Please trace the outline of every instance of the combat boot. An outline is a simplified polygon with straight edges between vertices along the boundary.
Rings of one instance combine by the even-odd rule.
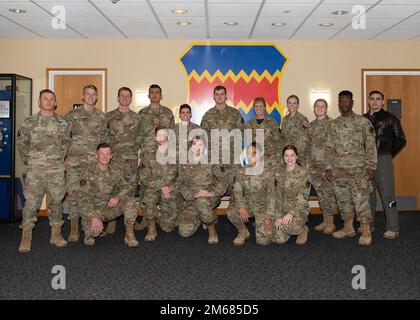
[[[215,227],[215,223],[211,224],[213,225],[208,225],[208,234],[209,232],[208,244],[217,244],[218,242],[218,236]]]
[[[360,224],[361,228],[361,235],[359,239],[359,245],[370,245],[372,240],[371,234],[370,232],[369,223],[362,223]]]
[[[328,216],[325,214],[323,214],[323,222],[320,224],[314,227],[314,230],[319,232],[324,231],[325,228],[327,224],[326,221]]]
[[[344,220],[344,227],[341,229],[337,231],[332,234],[334,238],[339,239],[345,238],[348,237],[352,237],[356,235],[356,233],[353,226],[353,218]]]
[[[328,214],[325,218],[325,227],[323,231],[324,234],[332,234],[336,229],[334,223],[334,216],[328,216]]]
[[[296,244],[301,245],[302,245],[306,244],[308,236],[309,230],[309,228],[305,225],[304,224],[303,229],[299,235],[298,236],[296,240]]]
[[[134,228],[135,231],[140,231],[145,229],[146,227],[147,229],[148,224],[147,219],[143,217],[142,221],[139,223],[135,223]]]
[[[71,226],[71,230],[70,235],[68,238],[68,242],[77,242],[79,237],[79,233],[78,229],[79,225],[79,220],[78,218],[76,219],[72,219],[70,220]]]
[[[399,237],[399,232],[391,231],[386,231],[383,235],[384,238],[388,239],[393,240]]]
[[[88,246],[93,246],[95,243],[95,238],[94,238],[89,235],[87,235],[85,234],[84,240],[84,244]]]
[[[67,241],[64,240],[61,234],[61,226],[52,226],[51,229],[50,244],[54,245],[58,247],[63,247],[67,245]]]
[[[135,247],[139,246],[139,242],[136,240],[134,232],[133,225],[131,224],[125,226],[126,230],[124,242],[130,247]]]
[[[373,233],[374,233],[375,229],[376,228],[372,225],[370,225],[370,232]],[[358,227],[357,232],[357,233],[361,233],[362,232],[361,227]]]
[[[243,226],[238,230],[239,232],[238,236],[234,239],[233,243],[237,246],[241,246],[245,244],[245,241],[249,239],[250,235],[250,234],[246,226]]]
[[[115,219],[113,220],[108,222],[106,230],[105,229],[106,234],[114,234],[116,230],[116,221]]]
[[[145,237],[145,240],[148,241],[155,241],[155,240],[157,236],[156,223],[155,219],[151,219],[147,221],[148,225],[148,231]]]
[[[32,233],[32,229],[30,228],[24,228],[22,232],[22,237],[21,242],[19,248],[19,252],[22,253],[26,253],[30,252],[31,248]]]

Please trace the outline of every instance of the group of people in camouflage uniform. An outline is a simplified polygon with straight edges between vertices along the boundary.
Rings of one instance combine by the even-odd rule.
[[[161,105],[162,90],[157,84],[149,87],[150,105],[137,112],[130,110],[132,91],[125,86],[118,90],[118,108],[106,114],[95,108],[99,93],[93,84],[83,88],[83,106],[62,117],[55,113],[56,99],[54,92],[47,89],[41,91],[39,97],[40,111],[25,120],[17,134],[17,147],[27,168],[24,192],[26,201],[20,226],[23,231],[19,252],[30,252],[32,233],[43,196],[47,193],[51,237],[50,243],[60,248],[78,240],[80,219],[86,245],[94,245],[95,239],[115,232],[117,217],[123,215],[125,227],[125,243],[132,248],[139,245],[134,231],[147,228],[146,241],[154,241],[157,236],[157,223],[164,232],[176,230],[183,237],[190,237],[202,226],[209,231],[208,244],[219,243],[216,228],[218,207],[224,194],[229,194],[228,218],[239,232],[233,243],[240,246],[251,236],[246,224],[254,216],[256,242],[262,245],[287,242],[292,235],[297,235],[296,243],[303,246],[307,241],[309,229],[306,225],[310,210],[308,202],[311,184],[317,192],[324,221],[314,229],[337,238],[353,237],[356,233],[353,226],[354,212],[360,225],[359,245],[371,244],[371,227],[372,215],[369,201],[377,160],[374,128],[368,118],[353,113],[353,97],[350,91],[341,91],[337,100],[342,115],[333,121],[327,114],[327,102],[321,98],[314,103],[315,120],[309,123],[307,118],[298,112],[299,98],[294,95],[287,98],[288,115],[282,121],[282,129],[267,115],[265,98],[259,97],[254,99],[255,118],[245,125],[240,111],[227,105],[227,92],[224,86],[215,86],[213,94],[215,106],[205,113],[200,126],[190,122],[192,111],[188,104],[181,105],[179,110],[180,122],[176,125],[171,109]],[[232,139],[219,147],[219,139],[236,131],[243,142],[245,160],[236,154]],[[62,202],[65,196],[69,206],[70,234],[66,242],[61,235],[62,220]],[[335,232],[334,217],[338,208],[345,227]],[[136,222],[139,205],[145,210],[141,223]],[[140,182],[140,205],[133,198]],[[244,130],[249,128],[252,134],[242,140]],[[213,133],[214,128],[220,130],[222,137]],[[262,142],[257,136],[262,133]]]

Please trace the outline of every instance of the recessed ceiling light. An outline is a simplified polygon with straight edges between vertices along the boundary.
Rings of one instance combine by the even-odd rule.
[[[348,13],[348,11],[342,10],[339,10],[332,12],[332,14],[337,15],[343,15]]]
[[[283,22],[274,22],[276,23],[272,23],[272,26],[279,27],[284,26],[287,24]]]
[[[191,24],[191,22],[183,21],[185,22],[177,22],[177,25],[182,26],[187,26]]]
[[[290,13],[292,11],[288,10],[284,10],[283,13]]]
[[[235,26],[239,24],[236,22],[224,22],[225,25],[230,26]]]
[[[172,13],[177,14],[184,14],[188,12],[188,10],[184,9],[175,9],[171,10]]]
[[[22,9],[12,8],[8,10],[13,13],[17,13],[21,14],[26,13],[26,10]]]
[[[331,23],[320,23],[319,26],[324,27],[329,27],[335,24]]]

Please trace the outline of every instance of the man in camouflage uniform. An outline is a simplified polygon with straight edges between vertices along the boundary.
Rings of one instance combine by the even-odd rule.
[[[326,148],[327,138],[330,133],[330,127],[332,120],[327,114],[328,103],[323,99],[317,99],[314,104],[314,111],[316,119],[310,123],[309,130],[309,161],[310,166],[309,170],[312,184],[316,191],[318,198],[319,205],[323,215],[323,222],[314,228],[317,231],[321,231],[325,234],[331,234],[335,231],[334,218],[336,210],[336,206],[334,188],[331,182],[326,180],[325,174],[326,168]]]
[[[263,130],[264,140],[264,161],[267,162],[267,166],[278,165],[281,160],[281,154],[280,131],[278,127],[277,122],[273,119],[267,116],[266,111],[266,103],[264,97],[258,97],[254,99],[253,106],[256,115],[255,118],[250,121],[246,124],[246,129],[252,130],[252,141],[256,141],[256,133],[258,129]]]
[[[150,105],[144,108],[139,111],[140,119],[140,142],[141,154],[153,152],[156,148],[155,135],[156,128],[161,127],[170,129],[174,129],[174,116],[172,111],[168,108],[160,104],[163,97],[161,87],[156,84],[152,84],[149,88],[149,93]],[[147,225],[147,220],[143,218],[142,222],[134,226],[135,230],[143,230]],[[143,197],[144,190],[142,185],[140,185],[141,195]],[[143,198],[141,202],[144,202]]]
[[[262,157],[262,147],[254,141],[247,149],[248,166],[240,169],[236,176],[233,190],[235,199],[234,203],[230,203],[227,213],[227,217],[239,232],[233,243],[238,246],[244,245],[245,241],[249,238],[250,234],[245,224],[250,217],[255,217],[255,223],[256,243],[264,245],[270,242],[271,227],[267,232],[265,224],[266,217],[268,217],[274,220],[275,212],[275,194],[274,171],[271,167],[261,161]],[[256,170],[261,165],[261,172],[255,171],[253,173],[250,169]]]
[[[372,190],[372,186],[371,181],[374,177],[377,161],[377,155],[374,129],[370,121],[364,117],[356,114],[352,111],[353,105],[353,94],[349,91],[343,91],[339,93],[339,100],[338,100],[341,116],[334,120],[331,125],[331,132],[328,138],[327,145],[327,167],[326,175],[328,180],[334,182],[334,189],[341,218],[344,220],[344,227],[332,234],[334,237],[339,239],[347,237],[352,237],[356,234],[353,226],[354,210],[356,213],[356,219],[360,222],[361,230],[361,236],[359,240],[359,245],[369,245],[372,241],[369,225],[372,219],[369,202],[369,197]]]
[[[158,127],[155,131],[155,142],[156,146],[154,150],[146,153],[142,153],[140,178],[144,191],[145,215],[148,226],[148,232],[145,238],[146,241],[155,241],[157,234],[156,223],[157,221],[164,232],[171,232],[175,227],[175,222],[177,214],[176,197],[176,192],[174,185],[176,174],[176,148],[170,149],[168,141],[169,133],[167,128]],[[159,215],[157,209],[158,204],[161,211]]]
[[[287,100],[287,107],[290,113],[282,119],[281,131],[282,151],[285,146],[291,144],[297,148],[299,155],[299,162],[301,166],[307,166],[308,162],[308,145],[309,137],[308,132],[309,122],[307,118],[298,111],[299,105],[299,98],[295,95],[290,95]]]
[[[71,132],[71,141],[66,160],[66,170],[67,200],[70,205],[69,218],[71,222],[71,231],[68,242],[78,242],[78,226],[80,214],[80,207],[78,202],[80,197],[79,191],[80,183],[80,173],[82,169],[97,161],[95,159],[96,148],[99,143],[108,141],[108,133],[106,115],[95,107],[98,97],[98,92],[96,86],[92,85],[86,85],[83,90],[83,104],[81,108],[69,112],[66,116],[66,120],[70,124]]]
[[[65,119],[55,113],[56,101],[55,93],[50,90],[46,89],[40,92],[39,99],[39,112],[24,120],[17,134],[16,145],[24,163],[27,167],[27,173],[24,187],[25,205],[23,212],[23,220],[19,228],[23,229],[19,252],[25,253],[31,250],[32,231],[37,220],[37,214],[36,210],[40,208],[43,197],[47,191],[51,234],[50,243],[58,247],[62,247],[68,244],[61,236],[62,216],[62,201],[65,195],[65,170],[64,161],[70,140],[69,126]]]
[[[240,130],[236,133],[240,134],[240,139],[237,140],[240,141],[239,151],[242,149],[242,137],[244,126],[243,118],[238,110],[226,104],[227,96],[226,88],[222,86],[216,86],[214,89],[214,93],[215,107],[212,108],[205,113],[202,119],[201,126],[207,133],[208,139],[210,141],[209,152],[209,156],[212,153],[211,146],[217,142],[211,140],[211,130],[216,129],[220,130],[227,129],[231,134],[234,129]],[[230,138],[230,151],[226,150],[219,138],[219,159],[211,159],[212,163],[222,164],[227,175],[229,184],[229,190],[233,187],[234,178],[237,170],[240,168],[240,163],[239,154],[235,159],[234,148],[235,150],[233,139]],[[230,164],[223,163],[222,155],[230,155]],[[220,137],[222,137],[222,133],[220,131]]]
[[[189,154],[189,164],[178,164],[178,176],[176,182],[177,189],[178,189],[185,201],[184,210],[178,216],[177,221],[179,234],[184,237],[189,237],[193,235],[202,223],[206,225],[209,233],[208,244],[218,244],[218,236],[215,227],[217,216],[215,210],[220,203],[221,197],[225,192],[228,185],[223,166],[216,164],[209,164],[206,153],[207,143],[204,136],[198,136],[193,138]]]
[[[112,161],[113,165],[121,168],[124,173],[124,176],[131,186],[133,196],[139,183],[138,166],[138,155],[140,147],[140,115],[129,108],[132,101],[132,93],[131,88],[123,87],[118,90],[118,101],[119,105],[117,109],[111,111],[106,114],[106,118],[108,123],[109,135],[109,142],[112,148],[114,156]],[[117,220],[113,220],[108,223],[106,230],[106,234],[114,234]]]
[[[124,216],[124,221],[126,229],[125,238],[125,243],[130,247],[138,246],[139,244],[135,237],[133,227],[137,214],[137,204],[133,197],[132,185],[124,178],[124,173],[118,166],[109,165],[113,156],[111,145],[105,143],[100,143],[97,147],[96,156],[97,162],[83,168],[80,180],[80,192],[83,205],[80,210],[82,218],[82,227],[85,234],[84,241],[85,245],[94,245],[95,241],[95,237],[99,236],[103,231],[103,222],[111,221],[122,215]]]

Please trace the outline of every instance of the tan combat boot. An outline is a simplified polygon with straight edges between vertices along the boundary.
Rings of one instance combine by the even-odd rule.
[[[54,245],[58,247],[63,247],[67,245],[67,241],[64,240],[61,234],[61,227],[59,226],[52,226],[51,229],[50,244]]]
[[[324,234],[332,234],[336,229],[334,223],[334,216],[329,216],[327,215],[325,219],[326,219],[325,223],[325,227],[323,231]]]
[[[314,227],[314,230],[319,232],[324,231],[324,230],[326,226],[326,221],[328,216],[325,214],[323,214],[323,222],[320,224]]]
[[[76,219],[72,219],[70,220],[71,226],[71,230],[70,235],[68,238],[68,242],[77,242],[79,237],[78,227],[79,225],[79,220],[78,218]]]
[[[376,228],[372,225],[370,225],[370,232],[373,233],[374,233],[375,229]],[[361,227],[358,227],[357,232],[357,233],[361,233],[362,231],[361,232]]]
[[[303,228],[303,229],[299,235],[298,236],[296,240],[296,244],[301,245],[302,245],[306,244],[308,236],[309,230],[309,228],[305,225]]]
[[[353,219],[348,219],[344,220],[344,227],[341,229],[333,233],[333,237],[337,239],[340,239],[348,237],[352,237],[356,235],[356,233],[353,226]]]
[[[146,218],[143,217],[142,221],[139,223],[135,223],[134,228],[135,231],[139,231],[143,230],[148,227],[148,223],[146,219]]]
[[[126,230],[124,242],[130,247],[135,247],[139,246],[139,242],[136,240],[134,232],[133,225],[130,224],[125,226]]]
[[[88,246],[93,246],[95,243],[95,238],[94,238],[89,235],[85,234],[84,240],[84,244]]]
[[[208,234],[209,232],[208,244],[217,244],[218,242],[218,236],[215,227],[215,223],[211,224],[213,225],[208,225]]]
[[[384,238],[388,239],[393,240],[399,237],[399,232],[391,231],[386,231],[383,235]]]
[[[19,248],[19,252],[22,253],[26,253],[30,252],[31,248],[32,233],[32,229],[30,228],[24,228],[22,232],[22,237],[21,242]]]
[[[362,223],[360,224],[361,230],[361,235],[359,239],[359,245],[370,245],[372,240],[369,223]]]
[[[238,236],[234,239],[233,243],[237,246],[241,246],[245,244],[245,241],[249,239],[250,235],[250,234],[246,226],[242,226],[242,228],[238,230],[239,232]]]
[[[106,230],[105,230],[107,234],[114,234],[116,230],[116,221],[115,219],[113,220],[108,222]]]
[[[157,236],[156,223],[155,219],[151,219],[147,221],[148,225],[148,231],[145,237],[145,240],[148,241],[155,241],[155,240]]]

